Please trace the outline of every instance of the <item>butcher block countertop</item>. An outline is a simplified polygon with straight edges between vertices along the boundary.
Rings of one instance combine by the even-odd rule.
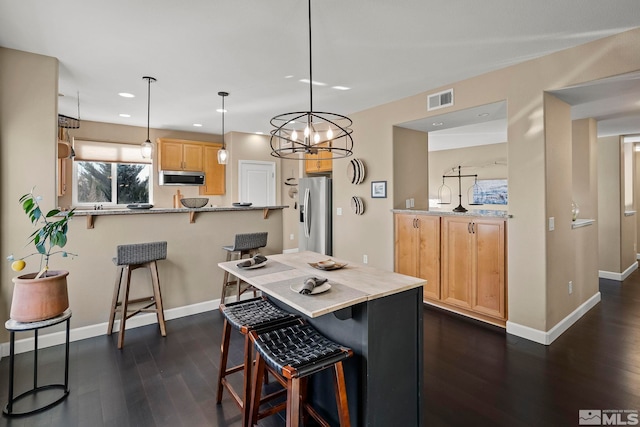
[[[236,266],[239,261],[220,262],[218,266],[259,289],[270,296],[292,307],[311,318],[340,310],[364,302],[380,298],[423,286],[426,282],[421,279],[384,270],[357,263],[353,263],[333,257],[309,251],[297,253],[269,255],[264,267],[252,269],[242,269]],[[313,276],[327,279],[331,287],[328,291],[314,295],[303,295],[291,290],[291,286],[302,284],[305,278]],[[330,271],[316,269],[308,264],[328,259],[348,265],[342,268]]]

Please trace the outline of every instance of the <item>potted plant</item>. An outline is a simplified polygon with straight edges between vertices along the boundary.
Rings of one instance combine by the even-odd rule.
[[[12,254],[7,259],[12,262],[12,269],[17,272],[24,269],[26,265],[25,259],[35,255],[40,255],[40,268],[39,272],[24,274],[14,278],[14,289],[11,307],[10,316],[13,320],[24,322],[32,322],[46,320],[61,314],[69,307],[66,278],[70,272],[62,270],[51,270],[49,266],[50,256],[58,254],[64,257],[76,255],[62,250],[67,242],[68,221],[74,214],[74,210],[66,212],[55,221],[56,215],[62,212],[58,209],[53,209],[44,214],[40,207],[41,196],[34,196],[33,189],[28,193],[22,196],[19,201],[25,213],[36,229],[28,238],[28,243],[34,243],[36,252],[17,259]]]

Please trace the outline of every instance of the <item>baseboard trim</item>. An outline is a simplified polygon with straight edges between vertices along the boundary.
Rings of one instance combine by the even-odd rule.
[[[639,265],[638,261],[633,262],[626,270],[621,273],[610,272],[608,271],[599,270],[599,278],[614,280],[619,281],[623,281],[632,273],[637,270]]]
[[[299,251],[299,248],[291,248],[293,249],[289,249],[283,250],[283,254],[296,253],[300,252]]]
[[[170,309],[164,310],[165,320],[170,320],[214,310],[218,309],[221,300],[217,299]],[[77,341],[98,336],[105,335],[107,330],[108,322],[86,326],[70,329],[70,341]],[[39,349],[64,344],[65,340],[65,331],[61,331],[48,334],[39,334],[38,341],[38,345]],[[127,330],[156,323],[157,321],[156,315],[152,313],[143,313],[130,318],[127,322]],[[34,350],[34,340],[32,337],[15,341],[15,353],[18,354]],[[10,348],[9,342],[0,343],[0,357],[8,356]],[[114,333],[120,330],[120,321],[116,320],[114,324]],[[253,298],[253,294],[249,292],[243,295],[241,299]]]
[[[532,341],[545,345],[549,345],[563,333],[568,329],[586,313],[601,301],[601,294],[598,292],[590,298],[548,331],[546,332],[535,329],[509,321],[507,321],[506,328],[507,333]]]

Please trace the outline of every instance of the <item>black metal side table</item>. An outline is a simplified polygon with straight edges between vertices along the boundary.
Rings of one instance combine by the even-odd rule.
[[[63,401],[69,394],[68,380],[69,374],[69,340],[70,320],[72,313],[69,308],[61,315],[54,318],[41,321],[24,323],[10,319],[5,323],[5,327],[10,333],[9,399],[7,404],[2,413],[8,416],[15,417],[27,415],[45,410]],[[38,386],[38,331],[43,328],[49,327],[66,321],[65,364],[64,384],[51,384]],[[15,397],[14,396],[14,373],[15,351],[15,332],[21,332],[30,331],[34,330],[34,357],[33,380],[33,388]],[[13,407],[14,403],[28,396],[34,395],[41,391],[47,390],[56,389],[62,390],[62,395],[51,403],[27,411],[19,412],[14,412]]]

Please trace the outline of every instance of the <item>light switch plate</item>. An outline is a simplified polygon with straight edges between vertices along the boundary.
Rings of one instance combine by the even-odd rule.
[[[554,217],[550,217],[548,221],[548,227],[549,231],[554,231],[555,226],[554,221],[555,223]]]
[[[340,207],[339,206],[336,210],[336,214],[339,216],[343,215],[342,214],[342,208]]]

